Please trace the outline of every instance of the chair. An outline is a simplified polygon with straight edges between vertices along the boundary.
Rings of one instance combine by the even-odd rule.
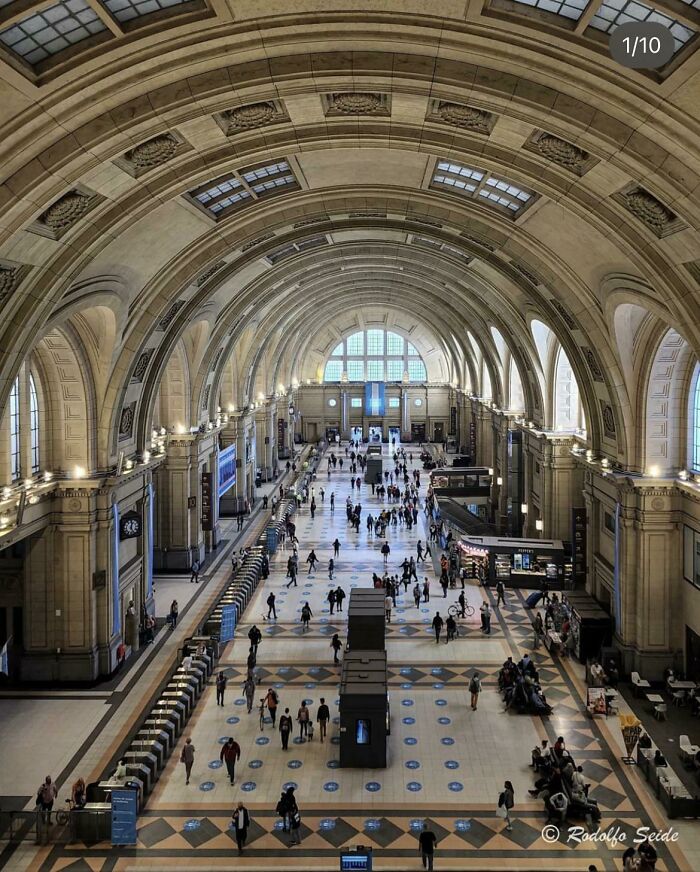
[[[645,691],[650,689],[650,684],[648,681],[641,678],[638,672],[631,672],[631,680],[633,687],[633,692],[635,696],[638,696],[640,691]]]
[[[693,764],[695,756],[700,750],[700,748],[696,745],[691,744],[688,735],[681,735],[679,739],[679,755],[684,764],[684,765]]]
[[[658,720],[667,720],[667,706],[666,702],[661,704],[656,704],[654,707],[654,717]]]
[[[681,707],[685,705],[685,691],[674,691],[672,694],[672,702],[674,706]]]

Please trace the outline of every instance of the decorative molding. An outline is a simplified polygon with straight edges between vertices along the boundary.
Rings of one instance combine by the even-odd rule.
[[[26,265],[6,260],[0,260],[0,304],[11,296],[31,270],[31,266]]]
[[[202,409],[205,410],[208,406],[210,393],[211,389],[211,385],[207,385],[204,390],[202,402]]]
[[[366,218],[381,219],[387,219],[387,213],[380,210],[375,210],[367,209],[369,210],[357,211],[348,213],[348,218],[353,219],[362,219]]]
[[[185,300],[179,300],[172,304],[170,308],[164,316],[159,321],[156,329],[160,331],[166,331],[180,310],[185,304]]]
[[[546,131],[540,130],[535,130],[524,144],[523,148],[540,156],[550,162],[558,165],[578,176],[582,176],[598,163],[598,159],[579,147]]]
[[[575,320],[566,307],[556,298],[551,298],[549,301],[550,305],[555,309],[570,330],[575,330],[578,326]]]
[[[130,439],[132,435],[135,416],[136,402],[134,401],[123,408],[120,416],[118,436],[120,441]]]
[[[288,122],[290,118],[282,101],[275,99],[242,105],[214,114],[214,119],[226,136],[232,136],[245,131],[261,128],[280,123]]]
[[[135,382],[142,383],[145,376],[148,365],[155,350],[153,348],[142,352],[138,358],[131,377],[131,380]]]
[[[609,439],[616,440],[616,427],[614,414],[612,406],[603,399],[599,399],[599,401],[604,432],[604,436]]]
[[[465,104],[435,99],[431,99],[429,105],[426,120],[459,128],[482,134],[489,135],[498,120],[498,116],[490,112]]]
[[[215,370],[220,360],[224,350],[221,346],[217,351],[215,355],[210,368],[212,372]]]
[[[112,162],[133,177],[137,178],[180,155],[192,150],[192,147],[179,132],[173,130],[155,136],[137,145]]]
[[[581,349],[583,353],[594,380],[598,382],[604,382],[604,376],[595,354],[592,349],[586,346],[582,346]]]
[[[325,117],[362,116],[389,117],[391,113],[391,103],[389,94],[374,92],[334,92],[321,95]]]
[[[542,284],[541,280],[527,268],[516,261],[511,261],[510,265],[528,280],[532,285],[536,287]]]
[[[683,264],[683,265],[698,285],[700,286],[700,259],[695,260],[687,262]]]
[[[226,265],[225,261],[221,260],[210,267],[196,279],[196,285],[198,288],[203,286],[211,277]]]
[[[472,235],[466,232],[461,232],[460,236],[477,245],[493,253],[496,249],[496,246],[478,237]]]
[[[404,220],[407,222],[419,224],[439,229],[443,229],[443,224],[435,219],[430,218],[430,217],[415,213],[407,213]]]
[[[241,248],[241,252],[245,252],[258,245],[264,242],[274,238],[276,234],[270,233],[255,238],[244,244]]]
[[[687,225],[674,212],[651,193],[639,185],[631,183],[616,194],[612,195],[613,199],[621,205],[659,238],[665,237],[687,227]]]
[[[293,226],[294,229],[297,229],[321,223],[326,223],[331,220],[329,214],[325,214],[314,217],[309,218],[295,223]]]
[[[82,185],[78,185],[64,194],[47,208],[34,222],[27,230],[55,240],[59,240],[76,224],[106,198]]]

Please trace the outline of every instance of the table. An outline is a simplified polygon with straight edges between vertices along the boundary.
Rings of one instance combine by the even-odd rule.
[[[674,680],[667,683],[668,688],[673,691],[688,691],[696,689],[697,686],[695,682],[689,681],[680,681]]]
[[[655,704],[660,704],[664,702],[664,698],[658,694],[646,694],[648,701]]]

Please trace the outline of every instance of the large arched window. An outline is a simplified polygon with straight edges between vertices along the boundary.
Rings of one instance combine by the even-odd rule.
[[[415,346],[399,334],[381,329],[370,329],[349,335],[334,348],[324,370],[324,382],[340,382],[345,372],[348,381],[403,381],[405,372],[409,382],[422,382],[427,380],[426,367]]]
[[[692,387],[690,399],[690,437],[689,441],[690,453],[690,464],[692,469],[697,472],[700,472],[700,364],[696,368],[692,383]]]
[[[565,431],[573,431],[582,427],[582,419],[580,407],[578,384],[567,356],[564,350],[560,349],[558,353],[555,372],[554,395],[554,422],[556,430]]]
[[[38,398],[34,377],[31,373],[29,377],[30,397],[30,436],[31,458],[31,467],[32,475],[38,474],[40,469],[40,447],[39,443],[40,433],[39,411]]]
[[[14,382],[11,389],[9,401],[10,411],[9,418],[11,477],[13,481],[19,480],[21,473],[20,428],[20,390],[19,377],[17,377]]]

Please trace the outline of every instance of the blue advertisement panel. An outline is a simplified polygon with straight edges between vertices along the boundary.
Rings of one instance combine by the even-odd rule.
[[[271,525],[266,528],[266,546],[267,550],[270,554],[274,554],[276,550],[278,542],[278,535],[277,528]]]
[[[237,618],[237,606],[234,604],[228,604],[222,607],[222,615],[220,641],[223,643],[234,638],[235,629]]]
[[[220,497],[233,487],[236,482],[236,445],[233,444],[220,451],[218,461],[218,495]]]
[[[111,845],[135,845],[137,841],[137,807],[138,791],[133,789],[113,789],[111,795]]]
[[[382,382],[369,382],[366,384],[365,407],[365,414],[370,415],[383,416],[385,413],[385,384]]]

